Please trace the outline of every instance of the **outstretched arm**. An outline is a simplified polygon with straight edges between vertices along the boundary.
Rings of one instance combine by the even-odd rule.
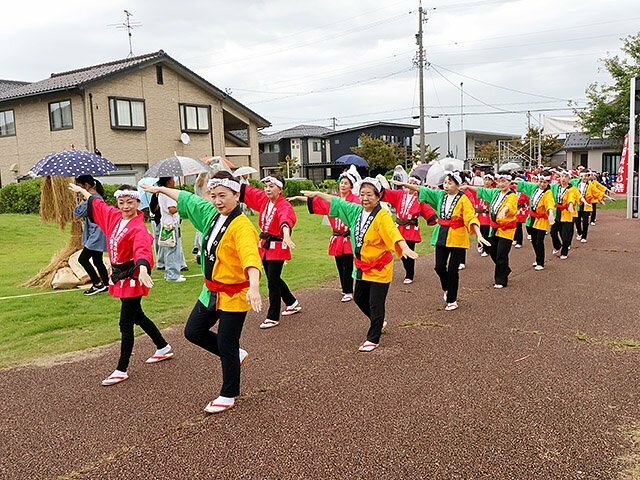
[[[155,186],[151,185],[141,184],[140,187],[145,191],[153,194],[157,193],[161,193],[167,196],[173,200],[177,202],[179,194],[180,194],[181,190],[164,187]]]
[[[332,196],[329,194],[323,192],[317,191],[311,191],[303,190],[300,192],[304,197],[309,198],[319,198],[325,201],[330,203],[331,201]]]
[[[412,184],[404,182],[400,182],[395,180],[391,180],[390,182],[391,184],[407,188],[414,191],[419,192],[420,190],[420,186],[415,184]]]

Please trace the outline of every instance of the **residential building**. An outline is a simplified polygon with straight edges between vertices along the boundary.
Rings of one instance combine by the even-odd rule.
[[[480,146],[492,143],[498,145],[498,141],[507,141],[512,140],[519,135],[465,129],[446,132],[429,132],[425,134],[425,143],[430,149],[438,148],[439,158],[440,159],[448,156],[463,160],[470,160],[478,158],[476,154],[477,150]],[[419,144],[419,135],[416,135],[414,139],[415,149]]]
[[[587,133],[578,132],[576,133],[569,133],[564,144],[563,149],[566,153],[566,165],[568,169],[574,169],[581,165],[592,170],[600,172],[607,172],[616,174],[620,164],[623,140],[614,138],[592,138]]]
[[[35,83],[0,81],[0,184],[15,181],[16,177],[26,174],[35,163],[48,154],[74,147],[99,152],[121,170],[132,170],[139,177],[150,165],[175,153],[189,157],[224,156],[237,166],[259,167],[258,129],[270,126],[268,121],[160,50],[153,53],[55,74]],[[189,142],[181,142],[181,133],[188,133]]]
[[[259,140],[260,152],[260,170],[262,175],[266,175],[276,169],[279,163],[288,161],[297,167],[297,172],[288,176],[308,178],[316,182],[321,182],[331,174],[321,166],[327,163],[329,156],[329,145],[323,135],[333,131],[326,127],[309,125],[300,125],[268,135],[261,135]]]
[[[365,134],[374,138],[379,138],[391,143],[396,143],[405,148],[407,155],[407,159],[411,157],[412,150],[414,131],[417,127],[413,125],[385,122],[377,122],[351,128],[328,132],[324,135],[330,142],[331,162],[333,162],[343,155],[353,153],[350,148],[360,146],[360,136]]]

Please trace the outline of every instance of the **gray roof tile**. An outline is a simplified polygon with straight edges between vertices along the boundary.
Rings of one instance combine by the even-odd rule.
[[[271,143],[280,141],[281,139],[294,138],[307,138],[311,137],[316,138],[321,138],[326,132],[332,132],[332,130],[326,127],[309,125],[299,125],[294,127],[261,137],[258,143]]]
[[[6,80],[4,80],[0,79],[0,96],[6,92],[13,89],[29,84],[29,82]]]

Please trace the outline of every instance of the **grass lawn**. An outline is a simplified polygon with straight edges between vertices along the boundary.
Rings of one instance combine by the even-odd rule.
[[[120,302],[106,294],[87,297],[77,290],[28,297],[4,299],[5,297],[53,291],[18,286],[48,264],[53,254],[64,246],[68,237],[68,231],[62,232],[55,226],[41,223],[38,216],[3,214],[0,218],[0,321],[0,368],[26,363],[35,359],[111,343],[119,340],[118,319]],[[292,260],[284,268],[283,277],[292,289],[313,287],[337,276],[333,259],[326,254],[331,228],[322,224],[322,217],[309,215],[305,207],[297,206],[298,222],[293,234],[293,239],[297,246]],[[149,295],[143,302],[144,312],[162,328],[172,325],[184,323],[196,300],[202,287],[202,280],[197,277],[189,278],[187,282],[177,284],[164,282],[160,272],[154,271],[153,276],[156,283]],[[190,253],[195,233],[191,223],[186,220],[183,224],[183,243],[189,269],[184,275],[198,274],[201,270]],[[417,246],[418,253],[425,254],[432,250],[428,245],[431,229],[422,223],[425,242]],[[266,281],[262,280],[262,292],[266,295]],[[249,218],[255,223],[257,216]]]

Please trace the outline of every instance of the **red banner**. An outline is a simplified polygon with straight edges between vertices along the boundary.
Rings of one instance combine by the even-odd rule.
[[[617,174],[616,183],[614,188],[614,192],[618,194],[625,194],[627,190],[628,176],[628,168],[629,150],[628,146],[629,134],[625,135],[623,148],[621,158],[620,165]]]

